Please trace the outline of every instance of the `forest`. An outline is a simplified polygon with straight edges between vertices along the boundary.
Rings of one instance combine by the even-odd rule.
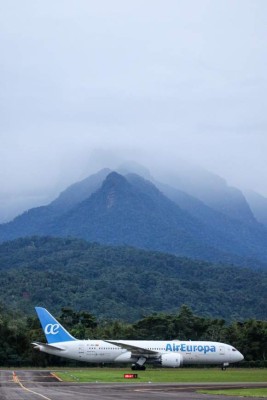
[[[147,251],[125,246],[106,246],[77,239],[68,239],[45,237],[30,237],[4,243],[0,245],[0,304],[33,316],[35,306],[43,306],[53,313],[58,313],[62,307],[69,307],[76,311],[86,310],[100,318],[117,319],[131,323],[154,312],[174,313],[185,303],[197,314],[206,317],[222,318],[229,321],[253,319],[267,320],[267,304],[266,300],[267,284],[267,272],[223,264],[217,264],[175,256],[154,251]]]
[[[250,367],[267,367],[267,321],[251,319],[241,322],[237,321],[229,323],[221,319],[198,316],[186,305],[182,305],[178,311],[172,314],[160,313],[153,313],[140,319],[133,323],[129,323],[118,320],[101,319],[99,322],[95,316],[86,311],[76,311],[70,308],[62,308],[60,313],[56,317],[76,338],[81,339],[95,338],[100,339],[116,339],[183,340],[212,340],[231,344],[244,354],[245,360],[235,366]],[[60,366],[89,366],[90,364],[71,361],[41,353],[33,348],[32,342],[37,341],[44,342],[45,338],[41,329],[39,321],[36,316],[26,316],[21,313],[7,310],[1,305],[0,310],[0,335],[1,339],[0,350],[0,367],[15,367],[26,366],[37,367]]]
[[[197,340],[211,340],[232,344],[246,356],[242,366],[267,366],[267,306],[266,301],[267,273],[263,271],[177,257],[167,254],[136,249],[128,246],[105,246],[78,239],[68,239],[34,236],[0,244],[0,283],[1,287],[0,300],[0,366],[44,366],[76,365],[73,361],[55,358],[33,349],[32,341],[44,342],[45,338],[34,310],[34,306],[44,306],[76,337],[80,339],[95,338],[104,339]]]

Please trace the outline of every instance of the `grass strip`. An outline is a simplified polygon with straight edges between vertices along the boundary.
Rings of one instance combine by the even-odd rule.
[[[121,368],[84,368],[80,369],[60,370],[55,371],[58,376],[64,381],[73,382],[120,382],[143,383],[147,382],[160,383],[184,383],[197,382],[201,383],[210,382],[230,382],[267,382],[267,369],[227,369],[225,372],[217,368],[204,368],[198,369],[194,368],[176,369],[148,369],[145,371],[133,371],[138,374],[138,379],[124,379],[124,373],[132,373],[131,369]]]
[[[237,389],[217,390],[199,390],[196,392],[203,394],[207,394],[212,395],[210,394],[219,395],[233,396],[252,397],[266,397],[267,399],[267,388],[250,388],[248,389]]]

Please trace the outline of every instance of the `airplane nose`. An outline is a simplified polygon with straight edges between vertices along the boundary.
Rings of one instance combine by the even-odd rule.
[[[231,356],[232,362],[239,362],[243,360],[244,358],[243,354],[239,352],[236,348],[232,347],[230,347],[229,350],[231,350]]]

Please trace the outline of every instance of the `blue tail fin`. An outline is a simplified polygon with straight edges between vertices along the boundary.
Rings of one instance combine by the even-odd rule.
[[[76,340],[73,336],[69,334],[61,324],[44,308],[39,307],[35,307],[38,316],[40,321],[47,340],[48,344],[52,344],[53,343],[71,341]]]

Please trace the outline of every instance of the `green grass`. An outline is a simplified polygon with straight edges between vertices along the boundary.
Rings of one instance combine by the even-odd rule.
[[[265,388],[252,388],[248,389],[237,389],[217,390],[199,390],[198,393],[206,394],[225,395],[233,396],[252,397],[267,397],[267,389]]]
[[[97,382],[101,383],[108,382],[120,382],[143,383],[147,382],[160,383],[199,382],[267,382],[267,369],[227,369],[225,372],[217,368],[207,368],[195,369],[191,368],[179,369],[148,369],[145,371],[133,371],[129,368],[85,368],[83,369],[60,370],[54,371],[63,381],[82,382]],[[124,373],[133,373],[133,372],[138,374],[138,379],[124,379]]]

